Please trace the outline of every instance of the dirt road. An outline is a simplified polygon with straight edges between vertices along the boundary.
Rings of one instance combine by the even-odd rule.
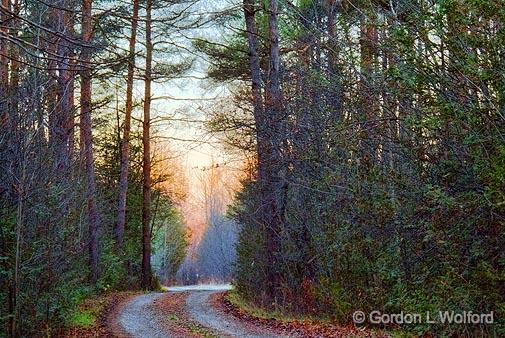
[[[216,285],[202,286],[197,286],[169,288],[167,293],[153,293],[136,296],[125,304],[119,315],[118,321],[124,332],[128,336],[136,338],[187,337],[230,337],[253,338],[286,337],[295,337],[280,334],[258,325],[240,320],[227,314],[213,306],[211,299],[212,295],[230,288],[226,285]]]
[[[164,295],[161,293],[153,293],[137,296],[126,304],[120,314],[119,322],[125,332],[134,337],[145,337],[158,338],[167,337],[164,331],[157,314],[151,306],[153,301]]]

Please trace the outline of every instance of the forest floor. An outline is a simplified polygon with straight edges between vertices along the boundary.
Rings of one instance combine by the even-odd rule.
[[[170,288],[168,292],[141,294],[125,294],[109,299],[99,320],[94,327],[78,330],[69,330],[63,337],[111,337],[156,338],[168,337],[172,338],[223,337],[258,338],[281,337],[385,337],[386,335],[373,331],[356,329],[353,325],[342,326],[314,321],[289,319],[269,318],[258,315],[238,306],[227,297],[227,286],[208,288],[204,287]]]

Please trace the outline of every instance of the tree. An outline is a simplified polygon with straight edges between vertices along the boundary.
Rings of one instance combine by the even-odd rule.
[[[156,221],[160,226],[153,231],[161,235],[157,236],[152,236],[158,239],[153,241],[153,264],[161,282],[165,285],[169,284],[173,282],[180,267],[187,253],[188,242],[188,238],[185,225],[183,223],[182,217],[169,207],[169,212],[158,216]],[[165,207],[165,203],[170,201],[165,200],[165,196],[161,196],[159,201],[160,205],[160,209]]]
[[[138,19],[139,7],[140,5],[138,0],[133,0],[133,11],[131,23],[131,32],[129,42],[128,69],[127,80],[126,99],[125,116],[123,134],[121,145],[121,161],[119,183],[119,191],[118,214],[115,232],[118,253],[121,252],[124,240],[124,229],[126,225],[126,205],[128,185],[129,148],[131,123],[131,117],[133,109],[133,90],[135,66],[135,50],[137,34]]]
[[[86,196],[88,207],[88,218],[89,236],[88,243],[89,251],[90,279],[92,283],[96,283],[98,276],[98,228],[99,224],[98,213],[96,202],[96,182],[94,166],[94,161],[92,141],[92,121],[91,117],[92,109],[92,81],[91,70],[92,64],[91,60],[92,42],[92,0],[82,0],[82,34],[83,48],[81,52],[81,97],[80,101],[81,107],[81,120],[80,122],[83,151],[87,181],[86,182]]]
[[[123,249],[118,256],[116,235],[118,195],[117,175],[120,170],[121,126],[115,123],[126,95],[121,87],[123,70],[129,69],[132,54],[138,61],[139,55],[123,50],[125,32],[130,37],[131,16],[125,14],[128,6],[120,2],[109,2],[106,11],[94,6],[92,1],[59,0],[49,3],[38,1],[0,1],[1,96],[0,108],[0,331],[13,336],[54,335],[61,326],[73,318],[76,309],[82,300],[108,288],[139,288],[142,279],[141,268],[142,242],[139,238],[142,231],[143,178],[142,173],[142,132],[133,125],[129,160],[128,190],[129,226],[124,234]],[[163,211],[159,199],[147,208],[153,209],[150,224],[153,229],[149,239],[158,243],[162,232],[158,230],[164,213],[174,213],[179,195],[163,192]],[[162,182],[176,180],[175,175],[168,175],[159,168],[159,157],[150,164],[154,171],[152,195],[160,196]],[[188,67],[160,67],[157,61],[152,61],[154,81],[161,79],[161,73],[172,77]],[[184,254],[185,233],[175,226],[172,236],[176,256]],[[75,115],[79,116],[79,147],[74,146]],[[187,17],[174,6],[171,11]],[[89,271],[83,270],[82,266],[89,266]]]
[[[145,18],[146,28],[145,34],[146,40],[146,62],[144,78],[145,83],[144,98],[143,133],[143,210],[142,214],[143,234],[142,241],[143,245],[142,264],[142,286],[145,288],[150,288],[152,284],[151,267],[151,176],[150,127],[151,119],[150,115],[151,103],[152,62],[153,44],[152,42],[151,31],[152,20],[151,15],[153,5],[152,0],[147,0],[146,5],[146,20]]]
[[[283,2],[281,14],[276,16],[276,1],[268,1],[268,8],[255,7],[253,1],[243,1],[244,30],[230,33],[225,46],[201,48],[214,62],[208,74],[216,81],[241,80],[232,84],[238,111],[249,113],[255,120],[257,169],[238,196],[231,212],[240,224],[236,278],[237,290],[242,297],[257,305],[271,306],[272,302],[289,312],[317,313],[324,312],[345,320],[351,307],[374,308],[390,306],[393,312],[417,304],[444,306],[461,303],[478,307],[483,285],[492,285],[493,293],[501,289],[493,277],[483,282],[475,277],[484,267],[474,260],[477,254],[493,274],[500,270],[489,231],[503,234],[503,227],[491,217],[485,220],[493,226],[481,228],[482,220],[471,216],[476,209],[481,216],[495,210],[496,204],[482,201],[486,190],[496,192],[498,173],[478,169],[501,161],[502,132],[495,129],[504,123],[490,107],[502,107],[500,91],[504,83],[485,71],[498,66],[497,49],[502,34],[482,27],[495,27],[503,15],[490,14],[497,8],[472,1],[398,1],[390,3],[382,1],[317,1]],[[233,130],[235,136],[250,133],[247,117],[215,115],[210,129],[219,132]],[[240,55],[224,52],[229,48],[239,49],[248,46],[249,76],[229,71],[230,65],[245,63]],[[459,329],[424,325],[417,332],[456,334]],[[276,24],[282,42],[279,54],[280,73],[276,67]],[[264,122],[266,152],[262,150],[260,120]],[[485,242],[484,255],[470,249]],[[230,137],[226,141],[244,150],[242,143]],[[405,290],[415,290],[415,295],[405,298]],[[460,283],[453,276],[454,271],[466,281]],[[262,90],[263,106],[258,99],[258,87]],[[252,89],[243,90],[242,82]],[[262,208],[269,204],[268,215]],[[493,195],[500,201],[503,194]],[[282,101],[277,100],[279,88]]]
[[[2,43],[0,47],[0,115],[0,121],[5,122],[8,117],[8,112],[7,107],[9,87],[9,64],[8,51],[9,43]],[[2,0],[2,10],[0,13],[0,22],[5,22],[0,29],[2,40],[5,39],[5,35],[9,34],[9,27],[8,23],[11,19],[7,12],[10,8],[10,0]]]
[[[58,57],[51,63],[54,67],[53,77],[55,78],[53,83],[55,98],[55,105],[50,117],[52,123],[50,132],[52,136],[51,142],[55,152],[57,161],[54,167],[63,172],[69,168],[73,150],[74,144],[74,77],[72,73],[75,66],[73,63],[73,49],[68,39],[73,37],[73,18],[71,12],[65,7],[69,7],[68,1],[61,1],[61,7],[52,9],[51,18],[51,27],[60,35],[53,37],[54,52]]]

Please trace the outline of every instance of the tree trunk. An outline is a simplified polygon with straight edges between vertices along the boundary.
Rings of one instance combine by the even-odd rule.
[[[81,134],[83,138],[82,143],[84,147],[83,153],[85,160],[85,165],[87,180],[87,203],[88,207],[89,251],[90,279],[91,283],[96,283],[98,276],[98,240],[97,236],[98,228],[98,213],[96,203],[96,188],[92,140],[91,98],[92,89],[91,60],[91,50],[90,46],[92,39],[92,0],[82,0],[82,40],[84,44],[81,54],[81,67],[83,67],[81,74]]]
[[[125,225],[126,227],[126,211],[127,201],[128,179],[129,157],[129,146],[131,123],[131,118],[133,107],[133,85],[135,66],[135,50],[137,33],[139,4],[139,0],[133,0],[133,11],[131,32],[129,44],[129,55],[127,81],[126,98],[125,117],[123,135],[121,143],[120,177],[119,180],[119,192],[118,211],[117,222],[115,230],[116,246],[117,252],[121,252],[123,248]]]
[[[9,29],[7,25],[2,24],[0,27],[0,94],[0,121],[6,121],[8,117],[8,111],[7,107],[8,103],[8,99],[7,95],[9,91],[9,67],[8,50],[9,44],[6,39],[1,37],[9,34]],[[0,22],[8,22],[8,15],[1,11],[0,12]],[[5,8],[10,8],[10,0],[1,0],[2,6]]]
[[[72,51],[66,39],[58,38],[57,49],[58,59],[57,66],[58,70],[57,81],[57,108],[54,113],[56,115],[55,119],[57,122],[56,130],[57,136],[56,150],[56,155],[57,167],[60,171],[66,169],[70,165],[70,161],[73,145],[70,145],[71,135],[73,132],[73,98],[74,94],[73,77],[70,62]],[[72,18],[71,13],[63,9],[55,9],[55,18],[57,23],[56,30],[64,36],[69,36],[72,25]],[[62,8],[63,8],[66,2],[62,2]]]
[[[260,180],[264,178],[265,172],[263,155],[266,147],[264,105],[262,95],[262,82],[260,62],[258,51],[257,30],[255,20],[255,13],[256,9],[254,0],[244,0],[243,3],[249,51],[249,67],[252,82],[251,86],[253,110],[254,119],[255,119],[257,147],[256,151],[258,158],[258,175]]]
[[[278,14],[278,0],[271,0],[269,7],[269,40],[270,44],[269,61],[269,71],[268,84],[266,94],[266,109],[268,116],[268,135],[270,150],[268,148],[266,161],[268,165],[268,177],[264,183],[268,187],[264,197],[266,209],[264,213],[265,217],[266,234],[268,255],[268,279],[266,289],[267,295],[272,302],[276,302],[276,290],[279,285],[279,262],[276,256],[279,248],[279,235],[283,221],[283,214],[285,199],[285,186],[282,176],[283,167],[282,150],[282,146],[284,138],[283,131],[283,112],[282,95],[280,85],[280,68],[279,35],[277,18]]]
[[[20,313],[20,305],[21,279],[21,268],[22,264],[21,260],[22,256],[23,229],[24,223],[24,204],[23,202],[25,198],[24,194],[26,178],[26,169],[25,154],[22,150],[19,157],[20,173],[16,218],[16,236],[15,257],[14,272],[13,289],[12,300],[11,300],[13,308],[13,317],[10,323],[10,327],[13,337],[18,336],[21,326],[20,324],[22,320]]]
[[[151,38],[151,20],[152,0],[147,0],[146,5],[146,58],[145,81],[144,115],[143,124],[143,210],[142,214],[143,236],[142,274],[142,285],[144,289],[151,288],[152,284],[151,277],[151,232],[150,228],[151,210],[151,169],[150,146],[150,117],[151,95],[151,88],[152,58],[153,46]]]
[[[361,154],[360,158],[362,167],[365,170],[371,166],[376,156],[377,141],[374,136],[376,125],[374,121],[378,116],[378,99],[375,86],[375,77],[374,79],[377,55],[378,33],[373,21],[369,16],[362,18],[360,30],[361,63],[360,94],[362,98],[361,102],[359,119],[361,131],[361,143],[360,148]]]
[[[327,55],[328,73],[328,77],[331,81],[331,100],[330,98],[332,112],[334,121],[340,121],[343,117],[343,104],[344,98],[342,84],[342,75],[337,63],[337,59],[339,44],[337,40],[336,27],[336,16],[338,3],[334,0],[328,2],[327,14],[328,18],[327,24],[328,36],[328,51]]]
[[[467,44],[468,36],[468,25],[464,22],[466,17],[464,4],[456,1],[450,2],[447,14],[447,34],[445,44],[447,46],[448,58],[446,73],[447,80],[446,100],[453,105],[450,114],[443,114],[443,125],[442,138],[443,158],[446,160],[453,159],[462,162],[466,156],[463,145],[464,141],[460,136],[466,134],[465,129],[465,123],[458,123],[463,119],[458,115],[471,109],[471,87],[469,83],[472,77],[465,68],[467,60],[470,56],[471,47]],[[452,183],[448,181],[446,183],[448,186]]]
[[[19,71],[19,47],[11,43],[9,54],[10,52],[10,79],[8,87],[9,91],[9,110],[10,114],[16,116],[16,120],[19,113],[19,97],[18,93],[19,85],[19,80],[20,76]],[[19,19],[13,18],[11,28],[10,26],[11,34],[18,35],[19,27]],[[18,16],[20,12],[20,5],[19,0],[15,0],[12,5],[13,12]]]

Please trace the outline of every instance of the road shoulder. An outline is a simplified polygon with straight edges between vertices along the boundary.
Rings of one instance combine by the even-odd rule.
[[[228,296],[229,294],[224,292],[214,294],[211,298],[212,306],[234,318],[243,322],[266,328],[275,332],[279,335],[295,337],[323,337],[327,338],[356,337],[388,337],[390,336],[375,331],[359,329],[352,325],[339,325],[334,323],[305,319],[297,319],[262,316],[261,317],[249,309],[240,306],[235,302],[229,300],[234,298]]]

